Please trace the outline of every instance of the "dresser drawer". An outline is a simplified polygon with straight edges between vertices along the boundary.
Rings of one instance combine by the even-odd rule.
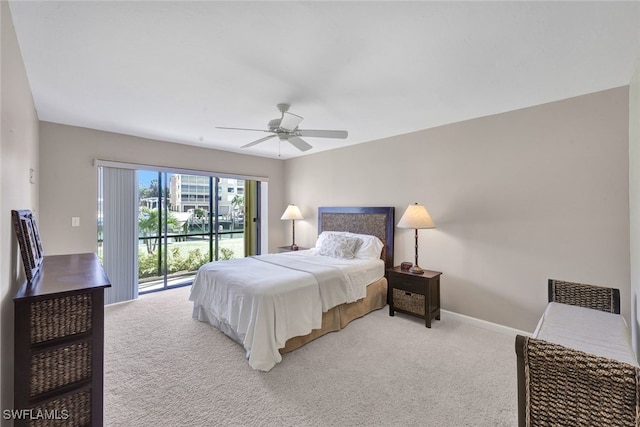
[[[29,308],[30,316],[29,320],[30,332],[30,340],[31,344],[37,344],[64,337],[84,333],[91,331],[92,325],[92,294],[88,292],[78,294],[34,301],[29,304]]]
[[[29,384],[30,398],[35,398],[43,394],[62,387],[71,385],[79,382],[91,380],[92,366],[92,347],[90,341],[82,341],[65,345],[52,349],[46,349],[36,353],[31,356],[30,365],[30,373]]]
[[[75,426],[83,426],[102,425],[102,420],[92,423],[92,397],[91,388],[74,393],[69,394],[42,404],[36,405],[31,408],[35,412],[39,412],[48,414],[50,418],[44,417],[30,420],[28,423],[29,427]]]

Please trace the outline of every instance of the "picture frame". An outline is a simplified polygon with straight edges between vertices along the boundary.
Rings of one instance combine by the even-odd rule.
[[[20,249],[22,259],[26,277],[28,282],[32,282],[39,272],[44,257],[44,253],[39,232],[35,218],[30,210],[12,210],[12,221]]]

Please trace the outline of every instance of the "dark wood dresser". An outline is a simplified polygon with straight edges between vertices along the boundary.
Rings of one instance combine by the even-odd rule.
[[[104,288],[112,286],[95,253],[80,254],[45,256],[38,274],[29,282],[25,283],[14,297],[15,315],[14,407],[22,416],[16,417],[14,426],[44,426],[53,425],[86,426],[103,426],[103,359],[104,337]]]

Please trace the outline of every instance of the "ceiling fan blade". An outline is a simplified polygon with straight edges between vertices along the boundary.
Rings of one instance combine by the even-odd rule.
[[[283,112],[283,116],[279,127],[287,131],[293,131],[304,118],[288,112]]]
[[[222,127],[216,126],[217,129],[236,130],[250,131],[267,132],[271,132],[270,130],[258,129],[237,128],[231,127]]]
[[[289,142],[297,148],[302,151],[306,151],[312,148],[312,146],[305,141],[300,138],[296,136],[290,136],[288,139]]]
[[[295,133],[300,136],[312,137],[329,138],[344,139],[348,137],[348,132],[343,130],[299,130]]]
[[[270,135],[257,140],[242,146],[239,148],[245,148],[253,146],[272,138],[273,138],[277,135]]]

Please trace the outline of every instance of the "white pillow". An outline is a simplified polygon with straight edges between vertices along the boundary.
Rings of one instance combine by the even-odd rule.
[[[363,242],[361,238],[346,235],[344,234],[330,234],[323,239],[319,250],[319,255],[330,256],[335,258],[348,259],[353,259],[358,251]]]
[[[331,231],[323,231],[318,237],[317,242],[316,240],[315,248],[319,249],[326,238],[330,235],[343,235],[347,233],[345,232]]]
[[[330,235],[343,235],[360,238],[363,242],[355,255],[356,258],[363,259],[379,259],[381,255],[381,252],[384,246],[381,240],[375,236],[347,232],[331,231],[323,231],[318,237],[315,247],[319,250],[325,240]]]
[[[381,253],[384,246],[381,240],[377,236],[358,234],[348,233],[349,236],[357,237],[361,239],[363,242],[356,254],[356,258],[363,259],[380,259]]]

